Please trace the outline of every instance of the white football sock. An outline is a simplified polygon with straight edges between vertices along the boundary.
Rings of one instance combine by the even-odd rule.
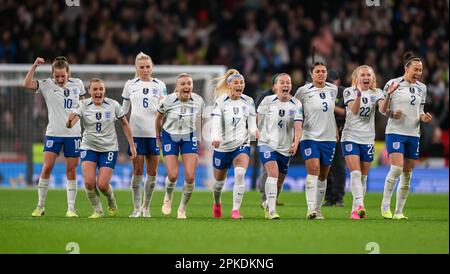
[[[386,211],[391,208],[390,207],[390,203],[393,191],[394,188],[398,178],[400,175],[402,171],[402,167],[391,165],[390,170],[387,175],[386,178],[385,182],[383,198],[382,203],[382,211]]]
[[[234,170],[235,182],[233,190],[233,206],[232,210],[239,210],[242,202],[245,190],[245,177],[246,169],[241,167],[235,167]]]
[[[107,199],[109,209],[110,208],[115,208],[116,206],[115,199],[112,186],[110,185],[108,190],[106,191],[101,191],[106,197]]]
[[[95,188],[91,190],[88,190],[86,187],[85,191],[88,198],[94,210],[99,213],[103,213],[102,204],[101,206],[100,200],[100,196],[97,188]]]
[[[176,181],[175,182],[171,182],[167,176],[165,180],[165,184],[166,188],[165,196],[164,200],[172,200],[173,196],[173,192],[175,187]]]
[[[39,207],[44,207],[45,205],[45,201],[48,190],[48,187],[50,179],[47,179],[39,178],[38,189],[38,195],[39,199],[38,204]]]
[[[326,191],[327,181],[327,179],[323,180],[324,181],[319,180],[317,181],[316,204],[316,210],[320,211]]]
[[[179,209],[185,210],[188,203],[194,190],[195,186],[195,182],[188,184],[185,180],[184,182],[182,194],[182,197],[180,202]]]
[[[68,209],[74,211],[75,211],[75,204],[77,193],[77,180],[67,180],[67,193]]]
[[[141,206],[141,201],[142,197],[141,190],[140,186],[141,186],[143,176],[141,175],[133,175],[131,180],[132,184],[132,192],[133,204],[134,210],[139,210]]]
[[[401,214],[403,211],[404,206],[406,202],[408,195],[410,191],[410,184],[412,172],[402,172],[399,183],[397,189],[397,193],[396,197],[397,197],[396,205],[395,214]]]
[[[318,176],[314,175],[307,174],[305,186],[305,190],[307,203],[308,210],[313,210],[316,208],[316,204],[317,186]]]
[[[369,176],[365,175],[362,175],[361,180],[363,192],[363,198],[364,198],[366,193],[367,187],[367,177]]]
[[[143,206],[144,208],[148,208],[151,202],[154,189],[156,185],[156,180],[157,176],[153,176],[147,175],[147,177],[144,186],[144,202]]]
[[[219,181],[215,179],[214,180],[213,191],[214,203],[216,204],[220,204],[221,202],[221,193],[223,189],[224,185],[226,181],[226,177],[224,180]]]
[[[277,189],[277,183],[278,179],[275,177],[267,177],[265,184],[265,192],[267,200],[268,210],[268,211],[272,213],[276,211],[276,207]]]
[[[361,181],[362,181],[362,176],[360,171],[356,170],[355,170],[350,173],[350,180],[351,178],[350,186],[353,197],[353,200],[352,211],[355,211],[358,206],[361,205],[363,206],[363,189]]]

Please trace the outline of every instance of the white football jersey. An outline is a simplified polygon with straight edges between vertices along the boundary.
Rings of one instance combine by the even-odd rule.
[[[46,136],[63,137],[81,137],[81,126],[78,124],[71,128],[66,128],[66,124],[69,114],[79,107],[79,96],[84,96],[86,93],[83,83],[79,78],[69,78],[66,86],[62,87],[58,86],[51,77],[46,79],[37,81],[38,87],[36,93],[41,92],[46,102],[48,113],[48,120],[49,120],[46,131]]]
[[[375,139],[375,113],[378,101],[380,100],[384,100],[384,95],[381,89],[362,91],[360,107],[357,115],[353,114],[347,103],[355,100],[356,96],[356,91],[354,87],[349,87],[343,91],[344,103],[346,106],[346,118],[344,127],[342,133],[342,141],[354,142],[360,144],[373,144]]]
[[[336,141],[336,125],[334,113],[335,103],[338,90],[336,85],[326,82],[324,88],[316,88],[313,83],[309,83],[299,88],[294,96],[301,102],[303,109],[303,116],[304,120],[301,140],[328,141]]]
[[[303,121],[302,106],[299,100],[293,97],[288,102],[281,102],[275,94],[264,98],[257,109],[259,119],[258,124],[258,128],[260,132],[260,138],[258,141],[258,145],[266,145],[285,156],[290,156],[289,150],[294,140],[294,121]]]
[[[205,103],[201,96],[195,93],[191,93],[191,98],[186,102],[180,101],[175,91],[162,100],[159,105],[158,110],[164,116],[163,129],[170,134],[181,135],[188,134],[196,131],[198,126],[200,126],[205,106]]]
[[[396,134],[419,137],[420,135],[420,107],[426,103],[427,90],[426,85],[418,81],[415,83],[410,83],[403,79],[403,77],[398,77],[387,82],[384,89],[385,95],[387,95],[388,86],[395,82],[399,83],[399,87],[390,95],[390,104],[389,109],[393,111],[401,110],[403,114],[400,119],[389,118],[386,129],[386,134]]]
[[[85,99],[80,102],[80,106],[74,112],[78,114],[83,125],[84,130],[82,138],[81,149],[84,150],[91,150],[101,152],[117,151],[119,150],[115,126],[115,121],[125,116],[124,112],[123,112],[119,103],[113,99],[105,98],[104,102],[101,106],[97,106],[93,103],[91,98]]]
[[[143,81],[138,78],[127,81],[123,90],[122,97],[125,100],[129,100],[131,104],[130,127],[133,137],[156,137],[155,126],[155,118],[159,103],[162,98],[167,95],[166,86],[163,82],[155,78],[150,81]]]
[[[241,146],[250,144],[250,137],[249,128],[251,128],[251,123],[253,123],[253,127],[256,128],[256,115],[254,102],[252,98],[246,95],[242,94],[239,100],[232,100],[229,96],[225,95],[219,96],[216,100],[211,114],[214,126],[211,133],[214,141],[215,140],[219,139],[221,142],[218,148],[214,149],[220,152],[230,152]]]

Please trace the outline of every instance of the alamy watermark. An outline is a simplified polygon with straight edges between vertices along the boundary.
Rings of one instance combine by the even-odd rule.
[[[79,7],[80,5],[80,0],[65,0],[66,5],[70,7],[74,7],[75,6]]]
[[[365,0],[365,4],[370,7],[375,6],[379,7],[380,5],[380,0]]]
[[[80,248],[78,243],[76,242],[68,242],[65,247],[65,250],[70,252],[67,253],[69,254],[80,254]]]
[[[371,251],[367,254],[380,254],[380,245],[378,243],[374,242],[370,242],[366,244],[365,249],[367,251]]]

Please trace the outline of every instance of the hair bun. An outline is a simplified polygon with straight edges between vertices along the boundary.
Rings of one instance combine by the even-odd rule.
[[[57,56],[54,60],[54,62],[59,61],[63,61],[68,62],[67,58],[64,56]]]
[[[412,51],[407,51],[404,55],[404,61],[408,61],[410,59],[414,58],[414,55]]]

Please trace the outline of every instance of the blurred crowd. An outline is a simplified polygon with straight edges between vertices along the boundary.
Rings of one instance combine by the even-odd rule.
[[[71,63],[86,64],[133,64],[136,53],[143,51],[152,56],[155,64],[194,64],[223,65],[238,69],[246,78],[246,93],[256,98],[261,91],[268,88],[273,74],[279,72],[287,72],[292,75],[294,91],[308,80],[308,71],[313,60],[324,61],[328,67],[339,71],[344,85],[348,85],[351,73],[356,66],[363,64],[372,65],[377,74],[377,82],[381,89],[389,79],[403,75],[402,56],[410,49],[423,58],[424,66],[423,82],[429,87],[426,110],[432,113],[435,118],[432,124],[423,127],[423,142],[422,153],[426,156],[448,156],[448,61],[449,53],[448,30],[448,0],[415,0],[397,1],[381,0],[379,6],[368,6],[365,0],[323,1],[265,0],[229,0],[225,1],[189,0],[105,0],[81,1],[80,7],[68,7],[64,1],[43,0],[0,0],[0,63],[32,63],[37,55],[51,61],[56,55],[66,55]],[[3,125],[12,119],[12,112],[1,108],[0,113],[0,123]],[[382,140],[385,136],[382,122],[377,132],[377,139]],[[2,135],[7,128],[2,126]]]

